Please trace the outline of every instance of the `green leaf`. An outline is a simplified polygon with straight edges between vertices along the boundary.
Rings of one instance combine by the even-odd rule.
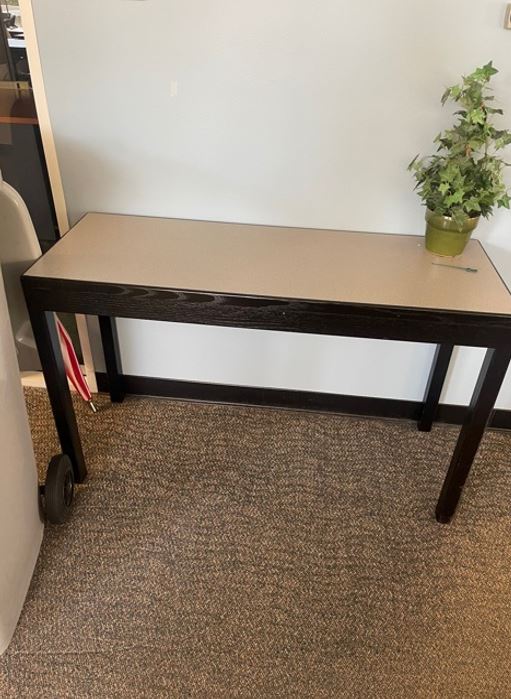
[[[468,113],[468,117],[470,121],[474,124],[484,124],[486,120],[486,114],[484,110],[480,107],[472,110]]]
[[[470,80],[486,82],[489,81],[492,76],[498,73],[498,70],[493,67],[492,61],[480,68],[477,68],[471,75],[467,77],[467,80]]]
[[[468,215],[461,207],[457,207],[451,211],[451,215],[460,230],[461,230],[464,224],[468,220]]]
[[[441,98],[441,102],[443,106],[446,103],[450,96],[451,88],[447,88],[443,94]]]
[[[455,204],[460,203],[463,201],[463,194],[464,194],[462,190],[458,190],[453,193],[447,196],[445,199],[446,206],[450,207]]]
[[[493,65],[493,61],[489,61],[484,67],[483,69],[485,72],[485,74],[488,79],[492,77],[494,75],[498,73],[498,71]]]
[[[474,198],[467,199],[464,203],[464,207],[469,214],[474,213],[479,213],[481,209],[481,207],[477,199],[473,197]]]
[[[408,170],[413,170],[416,164],[419,157],[419,154],[417,154],[409,164],[407,167]]]

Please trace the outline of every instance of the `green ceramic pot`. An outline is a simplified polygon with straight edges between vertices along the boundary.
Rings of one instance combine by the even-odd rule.
[[[426,249],[437,255],[453,257],[461,254],[468,242],[473,231],[479,223],[479,217],[475,217],[468,219],[460,230],[451,217],[436,214],[427,208],[426,215]]]

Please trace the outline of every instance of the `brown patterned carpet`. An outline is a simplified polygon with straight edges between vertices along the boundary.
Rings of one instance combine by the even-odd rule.
[[[493,431],[485,439],[456,520],[449,526],[436,525],[432,512],[458,430],[438,425],[430,435],[418,433],[411,423],[132,398],[113,408],[103,397],[98,417],[78,409],[91,476],[79,491],[72,521],[63,527],[48,527],[36,573],[14,642],[0,661],[0,697],[40,699],[142,697],[414,697],[511,697],[511,434]],[[43,465],[57,448],[44,391],[27,391],[38,461]]]

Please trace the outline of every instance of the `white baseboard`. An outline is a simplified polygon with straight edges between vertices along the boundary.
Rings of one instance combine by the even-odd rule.
[[[32,371],[22,371],[21,374],[21,381],[23,386],[25,387],[46,388],[44,377],[42,372]]]

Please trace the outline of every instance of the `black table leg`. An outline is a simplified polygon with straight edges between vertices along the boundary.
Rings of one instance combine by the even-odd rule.
[[[29,306],[30,319],[39,354],[47,389],[62,450],[71,460],[76,482],[80,483],[85,480],[87,473],[75,414],[65,370],[54,313],[45,311],[31,311]]]
[[[449,522],[455,511],[465,482],[471,467],[487,424],[492,414],[495,402],[508,368],[511,357],[511,349],[488,349],[479,375],[467,415],[463,424],[441,493],[436,509],[436,517],[439,522],[445,523]]]
[[[116,403],[120,403],[124,400],[125,394],[124,384],[117,332],[115,319],[108,316],[98,316],[99,322],[104,354],[110,397],[112,402]]]
[[[421,416],[418,423],[418,430],[427,432],[431,431],[432,425],[438,410],[440,396],[444,383],[453,351],[454,346],[449,344],[437,345],[437,347],[425,392],[424,403]]]

